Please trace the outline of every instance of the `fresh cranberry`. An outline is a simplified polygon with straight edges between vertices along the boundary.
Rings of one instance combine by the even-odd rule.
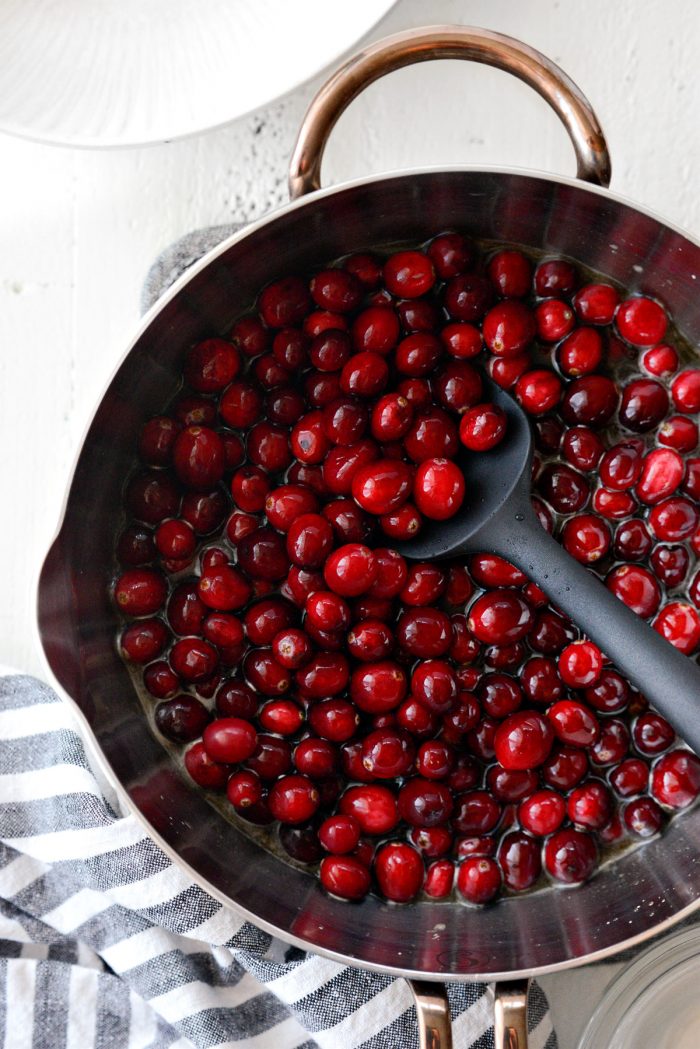
[[[464,499],[465,491],[465,483],[463,474],[457,465],[448,459],[433,458],[424,460],[417,468],[413,482],[413,496],[418,510],[425,516],[435,520],[444,520],[453,516],[459,509]]]
[[[623,817],[625,825],[632,833],[641,838],[650,838],[661,829],[664,821],[664,813],[657,803],[651,797],[644,797],[632,801],[625,806]]]
[[[175,643],[170,653],[170,663],[175,673],[184,680],[194,682],[201,681],[211,676],[216,668],[218,661],[218,656],[215,648],[206,641],[188,637],[180,640]]]
[[[536,334],[536,324],[534,314],[527,306],[516,300],[508,299],[495,306],[486,314],[483,324],[483,338],[488,349],[497,356],[510,357],[518,356],[530,343]]]
[[[329,740],[309,736],[299,742],[294,752],[294,765],[299,772],[315,780],[324,780],[331,776],[338,769],[338,751]]]
[[[485,278],[475,274],[465,274],[456,276],[448,281],[444,295],[444,305],[452,319],[472,323],[480,321],[491,304],[494,298],[492,284]]]
[[[700,759],[688,750],[674,750],[661,757],[652,770],[651,793],[657,801],[671,809],[681,809],[691,805],[700,792]]]
[[[645,504],[655,505],[674,493],[681,483],[684,473],[684,464],[680,455],[674,450],[667,448],[653,449],[645,456],[639,481],[636,487],[636,492],[638,496]]]
[[[666,415],[669,407],[669,398],[666,390],[658,381],[651,379],[638,379],[630,381],[624,388],[619,411],[619,420],[626,428],[638,433],[644,433],[656,428]]]
[[[469,857],[461,862],[457,872],[457,888],[459,892],[467,901],[477,904],[484,904],[489,902],[497,896],[501,887],[501,872],[499,866],[494,860],[487,857]]]
[[[540,876],[541,870],[540,846],[528,835],[518,832],[512,832],[504,836],[498,848],[497,859],[503,873],[504,884],[513,891],[520,892],[532,887]]]
[[[660,342],[666,333],[667,323],[666,313],[658,303],[644,296],[640,296],[628,299],[621,303],[617,311],[615,319],[618,330],[621,336],[629,342],[636,346],[652,346]]]
[[[671,392],[674,404],[677,410],[686,414],[697,414],[700,410],[700,369],[687,369],[680,372],[673,381],[671,385]]]
[[[114,599],[120,611],[126,615],[133,616],[144,616],[151,615],[159,610],[163,605],[165,601],[167,590],[165,581],[162,575],[154,570],[143,568],[134,568],[126,571],[116,581],[114,591]]]
[[[313,704],[308,714],[309,725],[314,732],[324,740],[335,743],[343,743],[352,738],[356,732],[359,721],[357,710],[349,701],[338,698],[329,698]]]
[[[603,358],[603,341],[597,329],[586,327],[580,327],[568,335],[557,349],[556,358],[560,369],[565,376],[572,378],[588,375],[596,371]]]
[[[166,662],[163,660],[152,663],[144,669],[144,685],[150,694],[159,699],[168,699],[175,695],[179,687],[179,680]]]
[[[687,539],[696,531],[700,517],[700,513],[692,501],[682,496],[676,496],[664,500],[653,507],[649,515],[649,524],[657,539],[672,542]]]
[[[507,418],[504,411],[500,407],[490,404],[478,404],[465,412],[460,423],[459,433],[461,442],[470,450],[480,452],[487,451],[499,444],[505,435],[507,424]]]
[[[542,775],[546,784],[559,790],[569,790],[579,782],[587,772],[589,765],[586,753],[582,750],[556,744],[551,754],[542,767]]]
[[[617,765],[610,775],[611,786],[620,797],[627,798],[641,793],[647,789],[649,778],[649,768],[645,761],[635,758],[630,758]]]
[[[160,619],[152,618],[145,618],[125,628],[120,637],[120,649],[125,658],[134,663],[145,664],[156,658],[163,651],[167,644],[170,636],[166,627]]]
[[[660,715],[651,712],[640,715],[635,722],[633,728],[633,740],[638,751],[644,755],[655,756],[662,753],[671,746],[675,738],[675,733],[671,725]]]
[[[593,873],[597,864],[597,850],[591,834],[572,829],[565,829],[556,832],[547,840],[544,850],[544,865],[549,874],[557,880],[567,884],[583,882]]]
[[[537,265],[534,280],[535,291],[538,296],[544,297],[552,295],[567,295],[575,289],[577,281],[576,272],[572,264],[562,259],[545,260]]]
[[[662,378],[668,378],[675,373],[679,365],[679,358],[677,352],[671,345],[661,344],[644,351],[641,358],[642,365],[650,374]]]
[[[375,836],[387,834],[396,826],[399,817],[395,795],[390,789],[381,785],[368,784],[348,788],[340,799],[339,810],[342,815],[352,815],[358,822],[363,833]]]
[[[692,655],[700,645],[700,614],[691,605],[681,601],[675,601],[667,604],[662,608],[653,623],[654,629],[659,633],[670,643],[680,651],[687,655]]]
[[[619,525],[615,533],[614,550],[616,556],[627,561],[644,561],[650,552],[652,545],[652,539],[644,522],[638,519],[633,519]]]
[[[533,618],[531,609],[517,591],[505,588],[500,588],[483,595],[474,602],[469,611],[468,626],[470,631],[481,641],[488,644],[505,644],[517,642],[527,634],[532,626]]]
[[[658,438],[660,445],[673,448],[681,454],[694,451],[698,445],[699,435],[698,425],[694,420],[681,415],[676,415],[669,418],[659,429]]]
[[[543,789],[537,791],[521,802],[518,812],[520,823],[525,830],[539,837],[546,837],[559,829],[566,815],[566,804],[563,797],[553,790]]]
[[[540,415],[552,410],[558,403],[561,396],[561,382],[553,372],[543,369],[537,369],[530,371],[526,371],[517,381],[515,385],[515,396],[523,408],[531,415]]]
[[[244,810],[259,803],[263,797],[263,791],[261,781],[256,774],[247,770],[239,770],[229,778],[226,789],[227,798],[236,810]]]
[[[538,337],[545,342],[557,342],[571,332],[575,323],[575,318],[572,309],[564,302],[558,299],[549,299],[540,303],[535,310],[535,315]]]
[[[230,717],[216,719],[205,727],[203,733],[203,742],[208,756],[213,760],[223,763],[232,764],[246,761],[253,753],[257,744],[257,734],[251,723],[240,718]]]
[[[446,325],[442,330],[439,336],[449,355],[458,359],[468,359],[478,356],[483,347],[480,330],[473,325],[462,322],[457,322]]]
[[[497,760],[505,769],[531,769],[543,764],[550,753],[554,735],[551,723],[539,713],[532,711],[519,711],[506,718],[496,732],[494,745]]]
[[[611,379],[600,375],[584,375],[570,383],[566,389],[561,404],[561,410],[564,421],[570,425],[582,424],[598,429],[609,421],[616,409],[618,400],[617,388]]]
[[[611,323],[619,302],[619,296],[617,292],[611,285],[603,283],[592,283],[584,286],[574,295],[573,304],[580,319],[586,324],[607,325]]]
[[[292,763],[292,751],[289,742],[272,735],[260,733],[254,752],[246,761],[246,766],[266,782],[273,782],[288,771]]]
[[[622,601],[635,612],[643,618],[649,618],[657,611],[661,598],[661,589],[654,575],[644,567],[634,564],[620,566],[612,570],[606,578],[606,586]]]
[[[201,787],[212,790],[223,790],[227,783],[230,771],[227,766],[216,761],[210,757],[206,750],[203,742],[196,742],[186,752],[184,758],[185,767],[191,778]]]
[[[511,357],[492,357],[486,363],[487,370],[492,380],[503,389],[511,390],[523,374],[529,369],[531,362],[530,353],[522,353]]]
[[[405,451],[413,462],[420,463],[432,458],[450,458],[456,454],[459,444],[457,427],[448,414],[439,408],[435,408],[418,415],[406,435],[404,442]]]
[[[331,894],[347,900],[360,900],[368,893],[371,882],[370,873],[366,866],[357,859],[351,856],[327,856],[321,862],[319,873],[319,878],[324,889]]]

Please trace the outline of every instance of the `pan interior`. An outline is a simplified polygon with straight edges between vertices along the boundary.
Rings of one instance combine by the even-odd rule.
[[[114,775],[162,841],[205,887],[288,940],[371,967],[454,979],[542,970],[578,962],[644,936],[700,902],[700,809],[675,819],[664,835],[604,866],[589,884],[575,888],[551,888],[481,909],[457,903],[422,902],[400,907],[371,896],[353,906],[323,894],[314,875],[284,863],[224,819],[180,772],[150,730],[132,683],[114,648],[115,619],[108,597],[115,527],[121,513],[121,487],[132,463],[135,437],[144,418],[159,412],[175,385],[184,353],[193,342],[222,330],[250,306],[261,286],[290,272],[302,272],[343,254],[401,241],[417,243],[442,230],[458,228],[478,238],[512,243],[568,256],[635,291],[651,293],[665,302],[681,332],[695,345],[700,341],[700,248],[675,231],[609,195],[575,183],[515,173],[456,170],[381,177],[318,194],[277,214],[222,250],[169,297],[134,344],[100,403],[84,444],[69,493],[63,525],[45,563],[39,588],[39,625],[45,652],[55,676],[81,709]]]

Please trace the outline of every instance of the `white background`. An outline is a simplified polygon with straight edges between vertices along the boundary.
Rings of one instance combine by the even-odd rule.
[[[131,151],[79,152],[0,136],[0,544],[0,662],[41,674],[42,666],[34,630],[34,586],[39,564],[55,530],[65,484],[86,423],[138,319],[140,286],[154,256],[172,241],[196,227],[258,217],[286,199],[286,164],[297,125],[318,80],[225,129],[181,142]],[[700,14],[695,0],[599,0],[402,0],[372,36],[423,23],[446,21],[490,27],[522,38],[561,64],[593,102],[606,133],[613,158],[613,188],[700,236],[700,72]],[[373,86],[340,121],[329,148],[324,177],[327,182],[405,166],[464,163],[510,165],[573,173],[572,151],[552,112],[524,86],[496,71],[443,61],[403,71]],[[580,994],[578,1012],[591,1008]]]

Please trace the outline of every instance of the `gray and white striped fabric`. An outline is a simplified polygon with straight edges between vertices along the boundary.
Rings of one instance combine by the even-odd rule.
[[[287,946],[225,909],[185,877],[145,833],[135,817],[121,812],[92,769],[70,708],[47,685],[27,676],[0,677],[0,1045],[7,1049],[175,1049],[233,1047],[247,1049],[409,1049],[418,1042],[412,998],[405,981],[350,968]],[[493,1049],[492,995],[484,984],[454,984],[449,987],[456,1049]],[[531,1049],[556,1049],[546,999],[534,983],[530,1003]]]

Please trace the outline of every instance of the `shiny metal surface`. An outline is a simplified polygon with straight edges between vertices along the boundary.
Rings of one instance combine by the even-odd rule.
[[[520,980],[496,985],[494,1009],[495,1018],[494,1031],[495,1049],[528,1049],[528,1025],[527,1021],[528,1001],[528,980]]]
[[[98,407],[77,462],[60,531],[45,561],[39,588],[39,627],[49,666],[90,727],[112,774],[168,853],[206,890],[287,940],[354,964],[430,980],[524,975],[593,960],[669,925],[700,904],[700,809],[676,819],[663,837],[622,855],[581,888],[550,888],[481,910],[452,902],[420,902],[400,908],[371,895],[355,906],[333,900],[321,891],[315,876],[281,862],[223,819],[195,786],[184,779],[150,731],[130,679],[114,648],[115,621],[109,598],[114,535],[122,519],[121,489],[132,463],[135,435],[143,419],[160,411],[175,388],[184,354],[193,341],[225,329],[268,280],[371,246],[423,240],[440,229],[461,228],[473,235],[568,255],[638,291],[652,292],[665,302],[682,332],[693,342],[700,342],[700,245],[603,190],[567,180],[514,172],[457,169],[372,178],[321,192],[289,206],[218,247],[176,285],[148,317]]]
[[[533,88],[550,105],[564,125],[571,140],[576,157],[578,179],[607,187],[610,181],[611,165],[606,142],[596,116],[588,100],[564,71],[539,51],[511,37],[480,28],[464,26],[438,25],[405,31],[373,43],[347,60],[325,83],[312,101],[303,120],[291,158],[289,178],[290,197],[294,199],[321,187],[321,167],[324,150],[331,131],[343,111],[367,86],[388,73],[415,63],[439,59],[460,59],[496,67],[517,77]]]
[[[453,1045],[449,1002],[445,985],[410,979],[409,985],[414,996],[419,1034],[419,1049],[452,1049]]]

